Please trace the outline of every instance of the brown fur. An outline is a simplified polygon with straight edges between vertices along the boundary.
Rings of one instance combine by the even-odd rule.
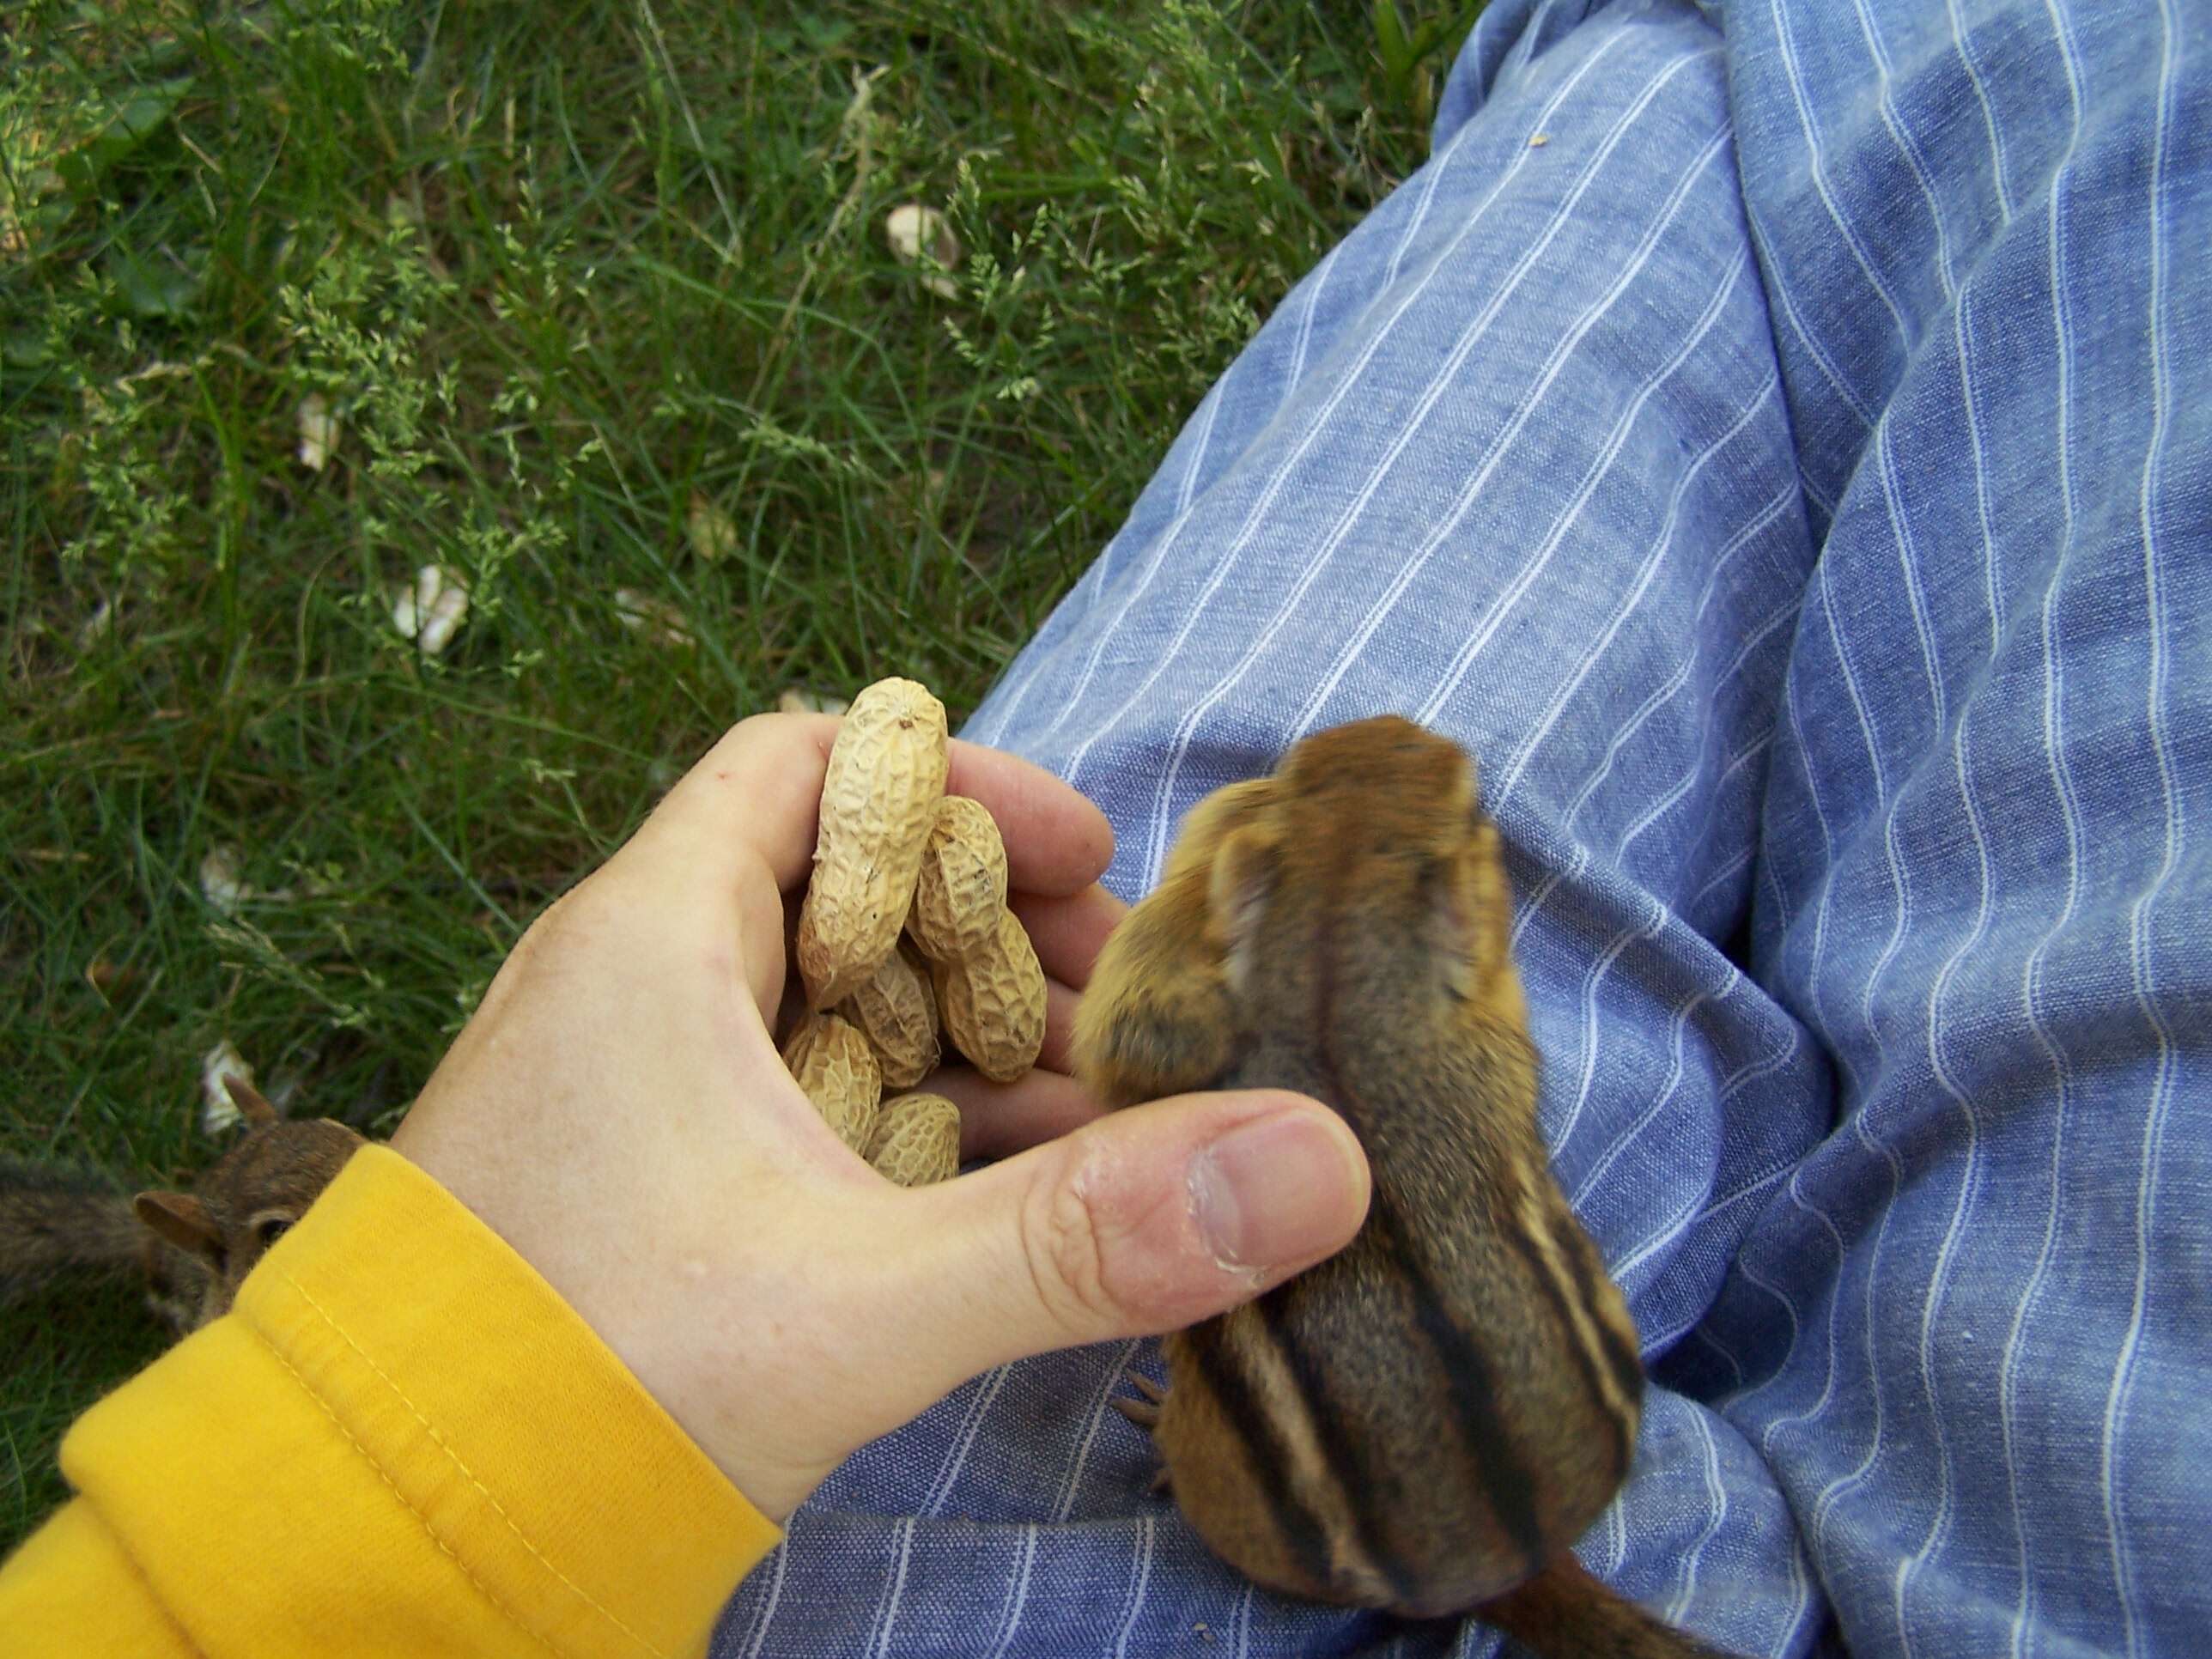
[[[249,1085],[230,1078],[225,1082],[248,1123],[246,1136],[194,1181],[190,1192],[148,1191],[130,1199],[82,1178],[15,1163],[0,1170],[0,1291],[12,1300],[66,1273],[137,1272],[145,1276],[153,1310],[180,1334],[197,1329],[228,1310],[245,1277],[276,1238],[298,1219],[362,1142],[356,1132],[331,1119],[286,1121]]]
[[[1108,941],[1078,1017],[1077,1065],[1088,1085],[1115,1107],[1200,1087],[1286,1086],[1334,1105],[1362,1139],[1375,1181],[1369,1220],[1346,1250],[1243,1309],[1167,1340],[1170,1387],[1154,1429],[1178,1503],[1210,1547],[1261,1583],[1294,1594],[1422,1617],[1477,1610],[1547,1654],[1674,1659],[1709,1651],[1670,1633],[1577,1569],[1567,1549],[1618,1492],[1636,1440],[1642,1377],[1632,1317],[1553,1177],[1536,1122],[1536,1060],[1509,946],[1511,898],[1495,829],[1476,808],[1474,764],[1458,747],[1393,716],[1323,732],[1297,745],[1277,775],[1222,790],[1194,809],[1160,885]]]

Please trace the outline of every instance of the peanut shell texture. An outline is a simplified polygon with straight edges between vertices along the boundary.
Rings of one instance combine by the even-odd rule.
[[[947,795],[939,801],[920,865],[914,903],[906,926],[926,956],[946,962],[988,946],[1006,905],[1008,875],[1004,842],[989,811],[972,799]]]
[[[862,1031],[875,1053],[885,1089],[911,1088],[937,1066],[940,1054],[939,1023],[934,994],[928,980],[927,965],[909,943],[902,940],[868,981],[858,988],[837,1012]]]
[[[866,1159],[878,1172],[897,1185],[915,1186],[948,1180],[957,1173],[961,1116],[956,1103],[943,1097],[925,1093],[899,1096],[885,1103],[866,1151]]]
[[[810,1007],[819,1012],[841,1003],[872,976],[894,949],[912,905],[920,866],[949,769],[948,731],[944,707],[927,689],[910,680],[890,678],[863,690],[842,720],[825,772],[813,872],[799,924],[796,953]]]
[[[809,1013],[799,1021],[783,1047],[782,1056],[801,1090],[839,1139],[857,1153],[868,1146],[878,1117],[882,1088],[879,1066],[865,1036],[854,1026],[834,1015]]]
[[[997,1082],[1012,1082],[1031,1068],[1041,1049],[1045,1030],[1046,987],[1042,969],[1027,934],[1012,912],[1001,908],[989,944],[951,962],[932,962],[932,975],[946,1036],[986,1078]]]

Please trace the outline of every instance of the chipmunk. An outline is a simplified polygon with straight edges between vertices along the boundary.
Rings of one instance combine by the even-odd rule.
[[[141,1272],[148,1282],[149,1304],[180,1335],[198,1329],[228,1311],[246,1273],[322,1192],[363,1140],[358,1133],[332,1119],[285,1121],[258,1091],[234,1076],[224,1083],[248,1126],[246,1136],[195,1180],[190,1192],[151,1190],[128,1198],[89,1179],[15,1163],[0,1166],[0,1292],[11,1300],[67,1272]]]
[[[1510,949],[1510,896],[1496,828],[1478,811],[1474,763],[1455,744],[1395,716],[1326,730],[1297,745],[1276,775],[1218,790],[1192,811],[1161,883],[1106,942],[1077,1016],[1078,1075],[1110,1107],[1203,1088],[1290,1087],[1341,1113],[1366,1150],[1374,1184],[1369,1218],[1345,1250],[1234,1311],[1164,1339],[1170,1385],[1116,1404],[1154,1436],[1175,1499],[1213,1552],[1264,1585],[1306,1597],[1423,1617],[1474,1612],[1551,1659],[1713,1659],[1715,1651],[1670,1630],[1583,1571],[1569,1549],[1623,1484],[1638,1435],[1643,1376],[1632,1316],[1553,1176],[1537,1125],[1537,1060]]]

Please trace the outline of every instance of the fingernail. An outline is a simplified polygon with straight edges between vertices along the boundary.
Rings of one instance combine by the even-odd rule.
[[[1339,1246],[1346,1239],[1348,1208],[1359,1182],[1345,1131],[1310,1109],[1285,1110],[1243,1124],[1195,1156],[1188,1177],[1194,1217],[1218,1264],[1227,1270],[1255,1273],[1305,1260]]]

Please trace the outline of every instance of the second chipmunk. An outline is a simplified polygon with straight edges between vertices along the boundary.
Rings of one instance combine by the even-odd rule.
[[[299,1218],[364,1141],[356,1131],[331,1119],[286,1120],[249,1084],[228,1076],[223,1080],[247,1127],[244,1138],[197,1177],[190,1192],[153,1189],[129,1197],[82,1176],[14,1162],[0,1163],[0,1300],[14,1300],[65,1275],[143,1274],[151,1310],[179,1335],[196,1330],[228,1311],[246,1275],[275,1241]]]
[[[1077,1018],[1077,1071],[1114,1108],[1200,1088],[1285,1087],[1317,1097],[1343,1115],[1364,1146],[1374,1179],[1369,1218],[1345,1250],[1236,1310],[1164,1340],[1170,1384],[1154,1406],[1123,1401],[1126,1413],[1152,1427],[1176,1501],[1212,1550],[1262,1584],[1298,1595],[1424,1617],[1472,1611],[1548,1656],[1687,1659],[1715,1651],[1669,1629],[1585,1573],[1569,1550],[1626,1480],[1638,1431],[1643,1373],[1626,1303],[1553,1176],[1536,1120],[1537,1060],[1509,946],[1511,902],[1496,829],[1477,807],[1474,763],[1457,745],[1394,716],[1334,728],[1301,742],[1274,775],[1218,790],[1192,811],[1158,889],[1125,919],[1102,951]]]

